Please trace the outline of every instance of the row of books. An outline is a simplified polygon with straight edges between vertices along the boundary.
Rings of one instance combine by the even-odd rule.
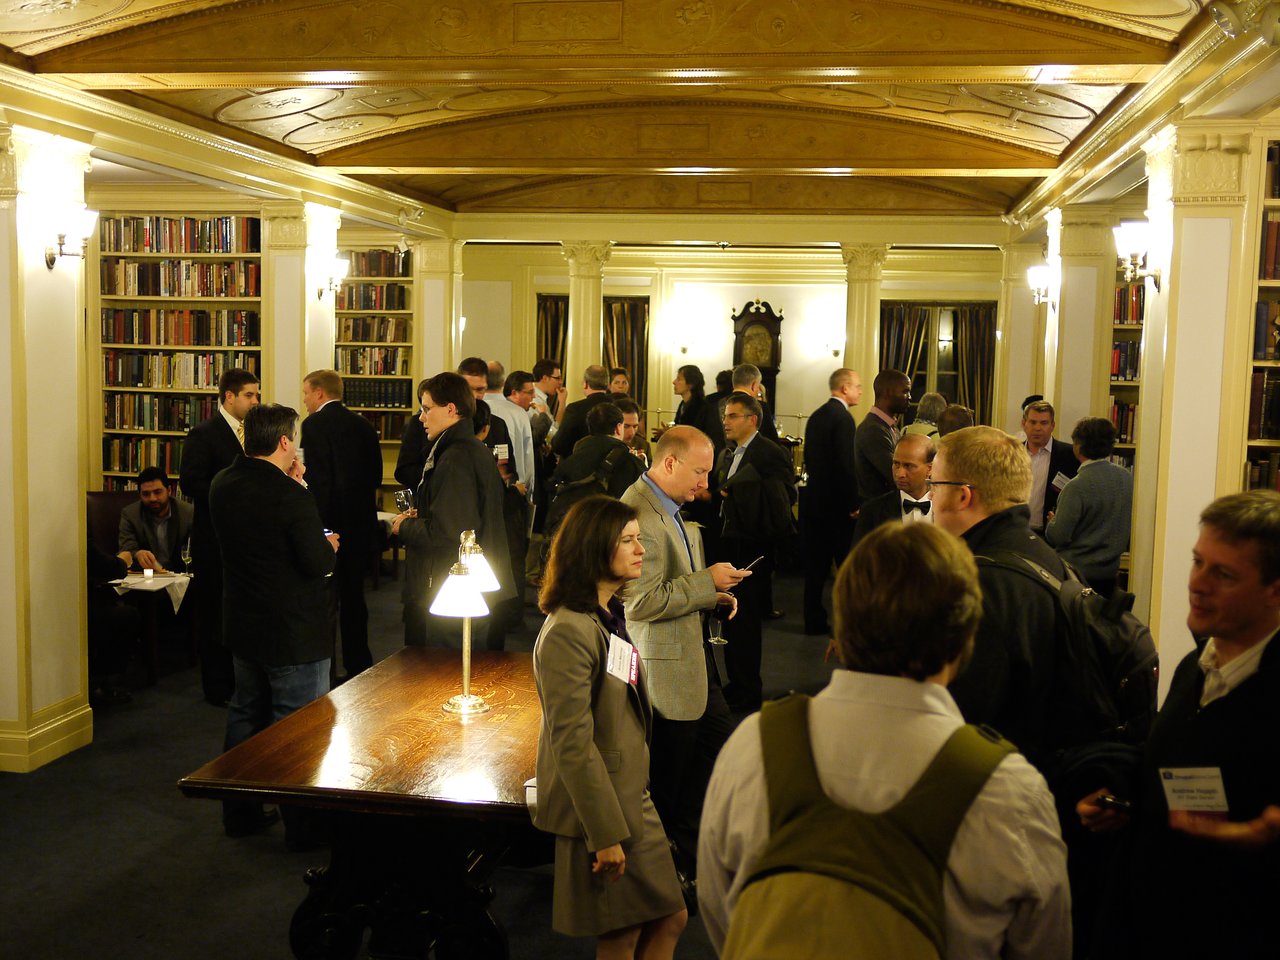
[[[365,408],[389,408],[403,410],[411,410],[416,406],[412,395],[414,383],[410,380],[369,380],[347,379],[344,383],[344,402],[348,407]]]
[[[364,251],[349,251],[350,275],[358,277],[410,277],[412,270],[412,257],[409,251],[379,249]]]
[[[394,347],[336,347],[335,351],[336,369],[343,374],[366,375],[409,375],[412,351],[410,348]]]
[[[390,342],[407,342],[411,339],[410,318],[406,317],[371,316],[337,317],[337,341]]]
[[[1139,376],[1139,355],[1140,345],[1137,340],[1115,340],[1113,344],[1111,359],[1110,380],[1130,381],[1137,380]]]
[[[406,423],[411,415],[403,412],[388,412],[362,411],[362,415],[373,425],[381,440],[393,440],[397,441],[402,439]]]
[[[258,376],[259,358],[258,352],[232,351],[193,353],[182,352],[156,353],[108,349],[103,351],[103,385],[109,387],[144,387],[178,389],[216,389],[220,376],[227,368],[243,368]]]
[[[1135,459],[1134,453],[1130,451],[1115,453],[1107,459],[1111,462],[1128,470],[1133,472]]]
[[[1253,360],[1272,361],[1280,358],[1277,354],[1277,341],[1280,337],[1280,301],[1270,300],[1259,300],[1255,306],[1255,330]]]
[[[261,249],[260,218],[244,216],[223,216],[210,218],[149,216],[117,216],[99,218],[100,249],[105,253],[258,253]]]
[[[1270,280],[1280,279],[1280,211],[1270,209],[1266,214],[1263,225],[1259,274],[1259,279]]]
[[[1265,169],[1264,198],[1280,199],[1280,144],[1270,143],[1266,149]]]
[[[148,466],[160,466],[171,476],[177,476],[181,462],[182,438],[132,437],[106,436],[103,440],[103,470],[109,471],[135,473]]]
[[[261,342],[260,318],[256,311],[234,310],[166,309],[116,309],[104,308],[101,312],[101,338],[103,343],[147,345],[214,346],[259,346]]]
[[[1248,440],[1280,439],[1280,369],[1254,370],[1251,379],[1248,424]]]
[[[342,284],[337,294],[335,310],[377,309],[394,310],[409,310],[409,286],[399,283],[357,282]]]
[[[1280,451],[1274,451],[1264,457],[1252,457],[1248,462],[1248,476],[1247,485],[1248,489],[1257,489],[1280,490]]]
[[[1145,281],[1126,284],[1120,284],[1115,287],[1115,291],[1113,311],[1113,323],[1122,324],[1139,324],[1143,322],[1145,311]]]
[[[1120,400],[1113,394],[1110,398],[1110,418],[1117,431],[1116,443],[1135,443],[1136,432],[1139,404]]]
[[[133,261],[104,256],[101,262],[101,293],[108,296],[258,297],[260,292],[260,265],[257,260],[203,261],[179,260]]]
[[[129,393],[106,393],[103,402],[104,429],[111,430],[186,431],[192,426],[214,416],[219,401],[216,395],[199,396],[171,394]]]

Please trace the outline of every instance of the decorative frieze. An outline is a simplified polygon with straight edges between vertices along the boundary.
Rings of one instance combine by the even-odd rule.
[[[1247,159],[1250,149],[1250,138],[1247,133],[1202,131],[1191,129],[1178,129],[1173,154],[1174,173],[1173,182],[1173,200],[1177,205],[1240,204],[1245,203]]]

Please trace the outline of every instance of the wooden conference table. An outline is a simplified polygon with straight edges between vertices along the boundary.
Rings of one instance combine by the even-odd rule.
[[[480,651],[473,654],[472,691],[486,698],[491,711],[467,720],[443,712],[440,705],[461,688],[460,651],[406,647],[328,694],[278,722],[178,782],[186,796],[263,801],[329,810],[333,836],[330,866],[307,871],[308,895],[295,913],[290,932],[291,948],[298,959],[355,957],[367,927],[372,929],[369,948],[374,957],[507,958],[506,934],[487,909],[493,894],[488,881],[512,846],[540,844],[525,803],[525,782],[533,777],[540,713],[529,654]]]

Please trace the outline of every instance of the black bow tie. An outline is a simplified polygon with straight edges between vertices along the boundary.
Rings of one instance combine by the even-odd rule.
[[[903,501],[903,505],[904,513],[914,510],[918,511],[923,515],[928,516],[931,505],[931,501],[916,501],[907,499]]]

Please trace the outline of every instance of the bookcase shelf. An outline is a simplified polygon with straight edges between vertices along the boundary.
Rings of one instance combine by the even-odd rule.
[[[1280,349],[1277,345],[1280,340],[1280,140],[1266,142],[1260,176],[1256,258],[1257,270],[1254,290],[1250,363],[1248,381],[1248,411],[1245,420],[1245,458],[1243,478],[1245,488],[1280,489]]]
[[[157,465],[177,479],[183,442],[190,427],[217,413],[217,379],[226,368],[243,367],[261,376],[263,365],[261,306],[263,271],[260,218],[250,213],[206,212],[191,214],[120,211],[101,214],[95,246],[97,270],[91,270],[91,337],[97,355],[96,372],[99,437],[95,458],[103,489],[123,489],[142,467]]]

